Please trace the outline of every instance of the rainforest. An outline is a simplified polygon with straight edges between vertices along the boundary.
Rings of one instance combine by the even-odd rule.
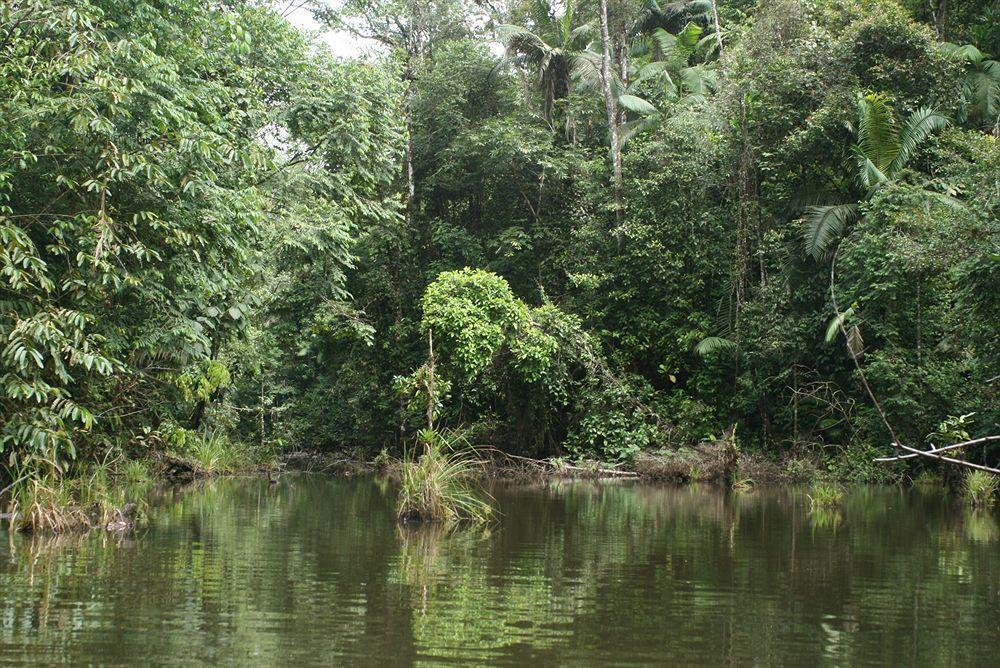
[[[0,663],[102,665],[521,665],[991,665],[999,626],[1000,494],[1000,3],[992,0],[9,0],[0,4],[0,535],[10,554],[0,565]]]
[[[760,471],[858,481],[895,480],[954,469],[917,454],[887,465],[874,459],[986,437],[954,457],[989,467],[997,463],[1000,413],[1000,145],[1000,30],[996,3],[892,0],[582,1],[347,0],[340,2],[17,0],[0,8],[0,243],[0,444],[7,482],[44,479],[53,486],[111,460],[123,465],[167,456],[226,471],[271,460],[289,451],[400,456],[428,421],[476,445],[535,459],[586,460],[621,465],[689,453],[724,439]],[[303,30],[288,20],[304,14],[312,27]]]

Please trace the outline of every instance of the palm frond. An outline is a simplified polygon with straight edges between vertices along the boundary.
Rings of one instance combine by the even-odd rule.
[[[858,209],[857,204],[842,204],[822,206],[808,207],[803,222],[803,231],[804,249],[809,256],[818,261],[827,253],[833,243],[843,232],[851,221],[856,217]]]
[[[847,332],[847,339],[846,343],[849,354],[854,358],[859,359],[864,355],[864,342],[859,325],[853,325]]]
[[[626,122],[619,126],[619,136],[623,147],[635,137],[645,131],[655,128],[662,121],[662,116],[658,112],[647,116]]]
[[[642,66],[639,70],[636,77],[633,81],[640,83],[652,79],[661,77],[665,75],[669,78],[669,64],[664,61],[654,61]]]
[[[836,337],[839,331],[846,321],[854,315],[854,308],[850,307],[845,311],[837,314],[828,324],[824,340],[827,344],[831,343]]]
[[[858,97],[858,110],[859,120],[857,129],[858,147],[880,172],[886,173],[899,153],[899,134],[896,124],[894,112],[887,98],[880,93],[867,93]]]
[[[699,53],[703,53],[706,58],[717,53],[719,46],[719,41],[716,37],[714,30],[703,35],[698,41],[695,46],[695,51]]]
[[[576,51],[582,51],[589,47],[591,43],[595,40],[596,29],[593,22],[589,22],[579,26],[571,31],[566,42],[566,47]]]
[[[701,356],[706,356],[711,353],[720,350],[736,350],[737,346],[735,342],[729,339],[716,336],[710,336],[701,340],[695,347],[695,352]]]
[[[618,96],[618,104],[627,110],[644,117],[657,113],[656,107],[646,100],[637,96],[628,94],[623,94]]]
[[[906,121],[899,132],[898,147],[896,156],[889,166],[887,175],[894,176],[899,173],[926,138],[933,132],[946,127],[950,122],[948,118],[938,113],[932,108],[924,107],[911,114]]]
[[[689,16],[695,17],[709,13],[713,9],[710,0],[693,0],[685,4]]]
[[[552,49],[539,37],[526,28],[516,25],[504,24],[497,27],[497,39],[504,45],[508,59],[520,56],[532,62],[540,62]]]
[[[683,89],[690,94],[697,95],[706,95],[712,92],[717,88],[718,82],[717,73],[711,65],[700,64],[690,67],[683,68],[680,72],[680,75]]]
[[[868,191],[888,181],[888,177],[875,165],[870,158],[859,146],[855,145],[852,149],[858,165],[857,179],[860,185]]]
[[[561,18],[560,24],[562,41],[563,44],[567,44],[570,40],[572,31],[572,22],[574,9],[574,5],[572,1],[565,2],[565,10]]]
[[[677,43],[677,37],[662,28],[657,28],[651,33],[651,38],[660,56],[660,60],[664,60],[672,54]]]
[[[601,55],[590,51],[574,54],[570,61],[571,75],[582,89],[592,91],[601,91],[603,80],[601,70]],[[612,77],[611,86],[613,95],[621,95],[625,90],[625,86],[616,72],[612,71]]]
[[[670,55],[671,60],[681,66],[686,65],[697,47],[700,38],[703,32],[703,28],[697,24],[689,22],[684,27],[676,36],[676,43]]]
[[[980,122],[994,122],[1000,113],[1000,62],[992,60],[981,60],[969,66],[963,86],[963,95],[969,108],[969,116]]]
[[[632,35],[643,34],[648,34],[659,28],[670,30],[676,30],[680,28],[680,21],[683,21],[692,3],[683,0],[667,3],[661,7],[655,0],[645,0],[642,4],[642,8],[637,19],[633,23],[631,30]]]
[[[987,59],[987,55],[971,44],[962,45],[946,42],[944,42],[939,45],[940,50],[952,59],[966,62],[975,63]]]

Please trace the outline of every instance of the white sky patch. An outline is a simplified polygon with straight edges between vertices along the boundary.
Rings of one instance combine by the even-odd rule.
[[[309,10],[300,6],[289,8],[283,15],[292,25],[309,34],[314,35],[319,42],[327,45],[335,56],[342,58],[358,58],[369,52],[380,50],[380,45],[372,40],[358,38],[347,32],[339,30],[332,30],[316,21]]]
[[[327,45],[334,56],[342,58],[358,58],[374,52],[384,52],[385,46],[374,40],[360,38],[346,31],[331,29],[317,21],[306,7],[297,4],[292,0],[281,14],[293,25],[314,37],[321,43]],[[503,45],[494,39],[490,39],[486,43],[491,52],[499,58],[504,55],[505,49]],[[474,24],[478,22],[479,30],[484,27],[489,17],[483,12],[476,12],[472,17]]]

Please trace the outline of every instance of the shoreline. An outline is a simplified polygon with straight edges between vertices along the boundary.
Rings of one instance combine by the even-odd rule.
[[[379,474],[398,479],[404,460],[382,454],[373,458],[346,455],[341,452],[296,450],[277,456],[272,461],[226,470],[203,470],[190,461],[163,454],[143,461],[149,476],[140,482],[114,478],[103,489],[106,498],[82,502],[54,495],[29,507],[27,516],[12,503],[15,492],[7,493],[0,506],[0,519],[10,531],[50,534],[104,532],[125,534],[142,525],[148,497],[158,489],[181,488],[214,478],[233,477],[265,477],[274,485],[284,473],[306,472],[338,477]],[[837,480],[822,471],[817,461],[791,458],[780,461],[769,460],[758,453],[747,453],[734,449],[724,441],[715,441],[698,448],[683,448],[655,453],[643,453],[629,462],[607,462],[559,457],[537,459],[505,452],[493,446],[475,448],[478,479],[529,483],[548,480],[628,481],[676,486],[704,484],[745,492],[760,486],[792,485],[825,479],[838,486],[892,481],[884,480]],[[912,477],[900,475],[896,482],[918,483]],[[79,479],[69,478],[60,482],[68,485],[78,483]],[[113,496],[118,502],[108,503]],[[60,505],[58,499],[69,501]]]

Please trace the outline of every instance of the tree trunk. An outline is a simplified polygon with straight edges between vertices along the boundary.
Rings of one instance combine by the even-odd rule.
[[[428,347],[427,378],[427,418],[428,430],[433,430],[434,426],[435,388],[435,366],[436,362],[433,345],[433,333],[431,329],[428,332]]]
[[[721,36],[721,32],[717,8],[716,0],[711,0],[712,19],[715,33],[718,53],[718,56],[721,57],[723,48]]]
[[[939,39],[944,40],[946,39],[947,18],[948,10],[948,0],[938,0],[937,5],[934,12],[935,30]]]
[[[405,210],[406,223],[409,229],[412,219],[412,210],[415,193],[415,184],[413,162],[412,103],[413,74],[411,54],[407,54],[405,67],[404,116],[404,122],[406,135],[405,153],[404,157],[406,177]]]
[[[613,94],[611,82],[611,47],[608,26],[607,0],[600,0],[600,21],[602,52],[601,71],[603,92],[609,129],[612,165],[613,169],[613,185],[616,210],[620,210],[622,190],[622,169],[621,152],[617,118],[617,105]]]
[[[628,67],[628,41],[627,28],[623,22],[619,30],[619,43],[616,50],[619,66],[619,73],[624,91],[629,84]],[[619,127],[625,123],[627,119],[625,110],[619,107],[617,117],[617,122]]]

